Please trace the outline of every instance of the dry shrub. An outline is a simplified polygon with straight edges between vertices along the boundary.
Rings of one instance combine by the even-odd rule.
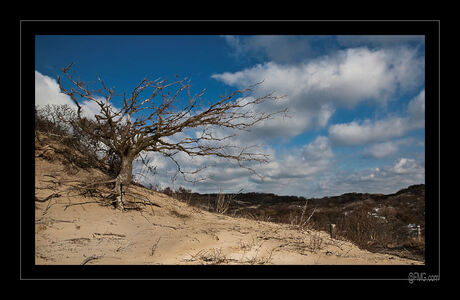
[[[177,200],[189,203],[191,202],[192,195],[192,191],[181,186],[180,186],[175,193],[176,195]]]
[[[175,194],[174,190],[169,187],[167,187],[165,188],[160,192],[168,196],[173,197]]]
[[[373,211],[366,207],[363,206],[356,209],[348,215],[341,217],[337,224],[337,234],[344,237],[358,245],[360,248],[370,249],[378,247],[385,247],[390,243],[395,241],[394,231],[395,232],[394,224],[392,224],[385,219],[374,216]]]
[[[217,197],[216,201],[216,205],[215,210],[217,213],[224,214],[226,213],[229,207],[230,203],[230,197],[228,197],[228,195],[222,193],[222,191],[221,190],[219,194]]]
[[[320,250],[324,248],[323,238],[317,233],[310,235],[309,240],[306,244],[306,246],[310,251],[315,252]]]
[[[85,169],[92,168],[96,168],[109,175],[115,175],[119,172],[120,161],[117,155],[112,151],[108,150],[92,136],[83,131],[77,122],[76,111],[67,105],[47,105],[43,107],[35,108],[35,133],[38,140],[39,132],[44,133],[47,137],[56,140],[66,148],[53,148],[54,154],[60,155],[67,172],[73,174],[77,168]],[[90,125],[96,122],[89,120],[85,120]]]
[[[215,212],[220,214],[224,214],[229,210],[231,202],[232,202],[239,193],[241,193],[242,189],[241,190],[234,194],[223,194],[221,189],[215,201]]]

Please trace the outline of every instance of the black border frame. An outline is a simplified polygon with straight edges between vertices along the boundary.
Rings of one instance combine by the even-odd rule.
[[[440,94],[440,22],[436,20],[430,21],[293,21],[289,20],[215,21],[210,20],[192,21],[95,21],[19,20],[19,82],[20,146],[20,176],[18,209],[19,213],[19,279],[305,279],[309,280],[320,279],[398,280],[406,282],[410,272],[424,272],[428,275],[440,275]],[[425,35],[425,72],[426,124],[425,128],[426,206],[426,260],[424,266],[257,266],[81,266],[36,266],[34,255],[35,237],[34,226],[34,163],[33,102],[29,99],[34,99],[35,35],[61,35],[118,35],[195,34],[199,35],[244,34],[352,35],[379,34],[402,35]]]

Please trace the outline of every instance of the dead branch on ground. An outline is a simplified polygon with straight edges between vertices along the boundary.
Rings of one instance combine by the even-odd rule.
[[[102,258],[104,256],[98,256],[92,255],[94,256],[91,256],[82,261],[83,262],[79,265],[84,265],[90,261]]]

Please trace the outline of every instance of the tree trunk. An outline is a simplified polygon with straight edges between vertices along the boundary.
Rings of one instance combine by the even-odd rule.
[[[122,211],[124,210],[123,197],[123,192],[128,186],[131,183],[132,179],[132,166],[133,158],[130,156],[122,156],[121,159],[121,166],[120,171],[117,177],[116,178],[114,192],[118,195],[117,198],[117,208],[121,209]]]

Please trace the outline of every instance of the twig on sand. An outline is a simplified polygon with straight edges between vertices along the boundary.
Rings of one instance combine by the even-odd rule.
[[[42,215],[42,217],[48,212],[49,208],[58,203],[55,201],[53,204],[52,201],[49,201],[47,207],[43,210]],[[41,218],[40,219],[41,221]]]
[[[160,236],[157,241],[152,245],[151,252],[151,256],[153,256],[155,251],[156,251],[156,249],[161,238]]]
[[[88,187],[96,185],[100,185],[109,183],[113,183],[117,180],[115,179],[109,179],[111,180],[107,180],[95,182],[90,183],[83,186],[81,187]]]
[[[74,221],[72,220],[62,220],[50,218],[49,217],[48,221],[43,221],[41,217],[40,219],[36,220],[35,224],[46,224],[54,222],[61,222],[70,223],[74,223]]]
[[[122,247],[120,245],[120,247],[116,249],[116,252],[124,251],[130,246],[134,244],[134,242],[129,242],[126,246]]]
[[[157,226],[162,227],[170,228],[174,230],[177,230],[178,228],[173,226],[165,225],[161,224],[151,223],[153,226]]]
[[[98,238],[102,238],[106,236],[111,237],[123,238],[127,236],[123,234],[109,233],[93,233],[93,237]]]
[[[89,204],[94,203],[99,204],[102,202],[100,201],[86,201],[88,202],[83,202],[73,203],[67,204],[64,209],[65,211],[68,207],[72,206],[77,205]]]
[[[91,256],[82,261],[83,262],[79,265],[84,265],[90,261],[102,258],[104,256],[98,256],[92,255],[94,256]]]

